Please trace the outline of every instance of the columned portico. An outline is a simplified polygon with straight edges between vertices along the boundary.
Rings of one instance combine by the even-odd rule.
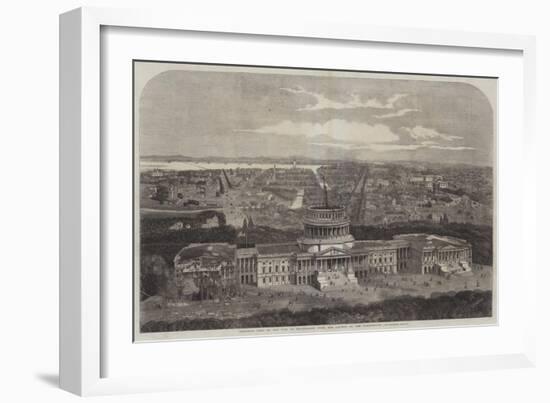
[[[309,258],[305,259],[298,259],[298,274],[302,270],[311,275],[314,280],[313,284],[321,289],[337,284],[352,283],[357,283],[353,270],[353,261],[349,251],[353,248],[354,238],[350,233],[350,222],[344,207],[327,205],[308,207],[304,219],[304,236],[298,240],[299,248]]]

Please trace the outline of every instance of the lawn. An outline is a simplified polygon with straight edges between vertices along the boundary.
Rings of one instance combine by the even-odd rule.
[[[464,290],[492,291],[493,277],[491,268],[487,267],[482,270],[473,272],[469,277],[453,276],[447,278],[436,275],[380,275],[370,277],[368,281],[362,281],[359,286],[349,287],[321,292],[310,286],[283,285],[266,289],[257,288],[252,286],[243,286],[238,296],[225,300],[192,301],[188,300],[174,301],[164,301],[160,296],[141,302],[141,324],[153,321],[173,322],[181,320],[203,319],[234,320],[274,311],[287,310],[292,313],[308,312],[314,309],[331,309],[341,306],[367,305],[387,300],[408,296],[426,298],[457,293]]]

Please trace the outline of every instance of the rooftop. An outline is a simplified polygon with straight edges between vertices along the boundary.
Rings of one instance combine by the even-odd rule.
[[[355,241],[351,251],[354,252],[365,250],[380,248],[387,248],[404,247],[408,245],[407,241],[401,240],[361,240],[359,241]]]
[[[458,238],[450,236],[446,236],[429,234],[403,234],[394,236],[394,239],[398,240],[402,240],[409,241],[417,243],[422,243],[426,246],[431,246],[438,249],[446,247],[466,247],[470,244],[465,240]]]
[[[344,209],[344,207],[342,206],[332,205],[334,206],[328,205],[320,205],[316,206],[310,206],[307,208],[312,210],[329,211],[339,211]]]
[[[212,244],[191,244],[181,249],[176,256],[174,260],[176,263],[181,261],[193,259],[204,256],[214,258],[218,258],[221,260],[233,260],[234,256],[235,247],[226,243],[216,243]]]
[[[295,242],[290,243],[283,243],[261,244],[257,244],[256,247],[258,254],[263,255],[282,254],[299,253],[300,251],[299,245]]]

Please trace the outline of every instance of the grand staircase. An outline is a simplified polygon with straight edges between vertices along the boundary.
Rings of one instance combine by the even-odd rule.
[[[318,272],[316,277],[316,281],[314,285],[321,291],[327,291],[333,289],[351,288],[355,288],[359,285],[356,277],[352,270],[347,271],[328,271]]]

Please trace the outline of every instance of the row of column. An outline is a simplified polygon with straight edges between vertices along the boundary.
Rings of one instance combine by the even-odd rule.
[[[349,234],[349,226],[343,226],[341,227],[305,227],[305,236],[312,238],[325,238],[332,237],[345,236]]]
[[[329,267],[333,269],[337,267],[344,268],[348,268],[351,264],[351,257],[347,257],[343,258],[323,259],[317,259],[313,261],[308,259],[309,260],[298,260],[298,271],[304,270],[308,271],[313,270],[322,271],[326,271]]]
[[[256,269],[255,264],[255,258],[253,257],[243,257],[238,259],[239,269],[240,273],[255,273]]]
[[[441,260],[445,260],[447,261],[453,259],[465,259],[469,258],[469,254],[467,249],[463,250],[457,251],[445,251],[443,252],[439,251],[438,254],[438,259]]]
[[[408,257],[408,252],[407,248],[398,248],[397,251],[397,258],[400,259],[407,259]]]
[[[316,212],[308,214],[311,217],[319,219],[329,219],[333,220],[346,218],[345,217],[345,211],[341,211],[333,212],[335,211],[331,211],[329,212]]]

